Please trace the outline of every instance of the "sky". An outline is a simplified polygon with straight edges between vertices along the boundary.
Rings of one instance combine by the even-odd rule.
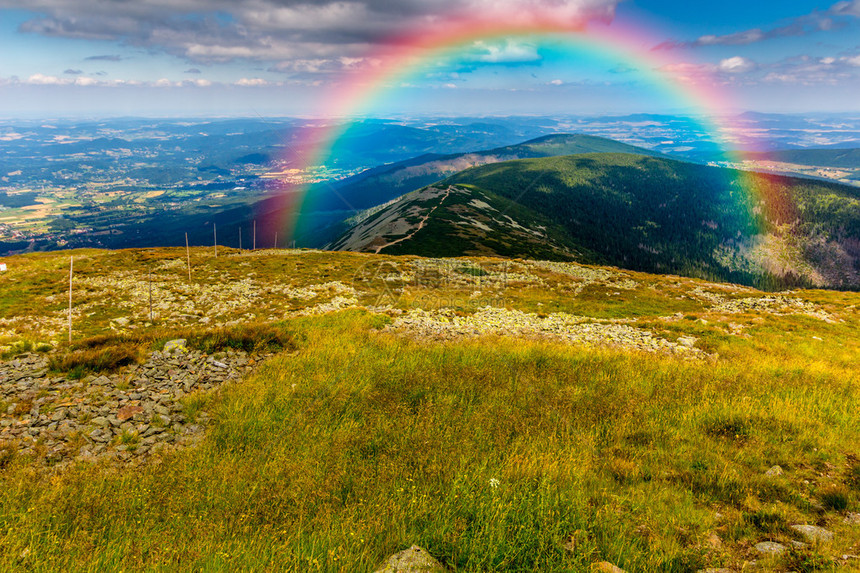
[[[783,113],[860,112],[860,0],[827,1],[783,0],[375,0],[0,0],[0,117],[125,116],[326,116],[422,114],[599,114],[753,111]]]

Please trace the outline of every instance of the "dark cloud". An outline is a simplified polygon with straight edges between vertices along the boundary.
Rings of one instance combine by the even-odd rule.
[[[191,68],[186,70],[182,73],[189,74],[200,74],[202,73],[200,69],[196,68]]]
[[[69,75],[79,75],[83,73],[83,71],[78,69],[67,69],[62,73]]]
[[[692,41],[668,41],[655,46],[654,50],[710,46],[716,45],[729,46],[746,45],[758,42],[777,38],[803,36],[815,32],[832,30],[846,26],[843,16],[853,16],[860,17],[860,0],[854,0],[850,2],[839,2],[823,13],[818,11],[795,18],[784,25],[768,29],[755,28],[724,35],[706,35]]]
[[[119,41],[127,45],[164,52],[196,62],[208,63],[245,59],[275,64],[292,60],[339,62],[366,53],[369,48],[417,26],[424,31],[443,31],[461,14],[468,13],[474,18],[494,18],[509,22],[514,17],[582,25],[591,20],[611,20],[619,0],[250,0],[236,2],[232,0],[136,0],[132,2],[118,2],[114,0],[8,0],[5,4],[39,14],[19,26],[21,32],[52,36]]]
[[[116,55],[97,55],[93,56],[85,57],[85,60],[90,61],[105,61],[118,62],[123,60],[122,56]]]

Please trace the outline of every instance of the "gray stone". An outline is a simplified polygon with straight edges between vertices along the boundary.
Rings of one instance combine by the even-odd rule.
[[[166,342],[162,351],[166,354],[178,352],[182,352],[183,353],[187,351],[187,343],[186,339],[177,339]]]
[[[833,533],[823,528],[812,525],[792,525],[791,528],[803,535],[806,540],[812,543],[827,543],[833,541]]]
[[[397,573],[430,572],[440,572],[445,570],[443,566],[425,550],[416,545],[412,545],[410,548],[397,553],[391,556],[375,573]]]
[[[784,552],[787,548],[786,546],[779,543],[768,541],[757,543],[754,547],[758,552],[767,555],[778,555]]]
[[[784,473],[783,472],[782,468],[778,465],[774,465],[769,469],[765,472],[765,475],[769,477],[775,477],[780,476]]]
[[[99,426],[103,428],[107,428],[110,424],[109,420],[105,417],[99,417],[93,418],[91,421],[92,424]]]

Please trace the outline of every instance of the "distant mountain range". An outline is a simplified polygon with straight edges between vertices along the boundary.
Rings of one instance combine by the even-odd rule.
[[[860,147],[848,148],[830,147],[823,149],[801,149],[785,150],[757,153],[748,153],[747,156],[752,159],[769,160],[799,165],[856,169],[860,169]]]
[[[860,190],[852,187],[797,178],[751,174],[650,156],[624,153],[593,153],[577,155],[517,160],[472,167],[351,220],[352,226],[330,244],[330,248],[428,256],[491,255],[556,259],[609,264],[642,271],[679,274],[777,288],[799,285],[860,288]],[[754,193],[745,185],[752,179]]]

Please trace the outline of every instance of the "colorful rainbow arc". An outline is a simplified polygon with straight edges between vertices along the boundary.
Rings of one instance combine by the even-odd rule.
[[[434,27],[408,30],[382,43],[381,48],[362,59],[364,63],[344,73],[323,103],[317,117],[332,119],[331,124],[307,131],[299,148],[306,150],[303,157],[284,157],[295,165],[321,165],[329,158],[336,143],[350,125],[348,120],[359,117],[388,90],[399,84],[415,69],[430,58],[471,47],[476,41],[490,41],[515,37],[550,38],[570,45],[579,50],[605,58],[609,56],[638,70],[657,87],[672,95],[677,101],[696,110],[699,123],[723,148],[724,152],[737,159],[742,159],[741,153],[731,145],[732,133],[738,128],[729,119],[737,108],[731,95],[716,77],[701,66],[692,66],[671,58],[669,52],[649,49],[658,43],[643,30],[617,25],[587,28],[578,23],[573,25],[540,16],[524,19],[510,14],[490,19],[474,15],[458,15]],[[284,196],[285,219],[280,227],[287,230],[286,236],[294,234],[309,188],[290,189]],[[752,177],[742,177],[741,183],[751,194],[755,194]],[[677,72],[691,69],[695,72],[687,75]]]

